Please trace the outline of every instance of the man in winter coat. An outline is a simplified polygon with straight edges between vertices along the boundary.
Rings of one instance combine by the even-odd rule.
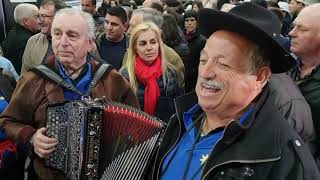
[[[317,138],[316,157],[318,164],[319,169],[320,167],[320,108],[320,95],[319,97],[320,89],[319,87],[320,83],[320,40],[320,23],[318,20],[320,17],[320,2],[306,7],[301,11],[293,23],[294,27],[289,34],[291,37],[291,51],[298,57],[299,65],[294,68],[290,73],[292,79],[295,81],[306,100],[310,106],[314,125]]]
[[[272,179],[281,180],[306,179],[310,180],[319,179],[320,175],[309,149],[280,113],[274,104],[274,100],[270,96],[270,89],[267,81],[273,73],[281,73],[295,65],[294,59],[273,39],[273,35],[281,32],[273,25],[282,23],[271,12],[257,5],[250,3],[242,3],[227,13],[210,9],[202,9],[199,13],[200,28],[205,36],[209,37],[201,54],[200,59],[198,79],[196,87],[196,93],[190,93],[176,99],[176,115],[172,117],[165,134],[153,167],[152,179],[210,179],[225,180],[229,179],[256,180]],[[206,23],[212,20],[216,23]]]
[[[5,57],[11,61],[14,66],[15,70],[19,73],[20,73],[22,64],[22,58],[28,39],[32,36],[39,31],[40,27],[37,22],[38,9],[37,6],[31,4],[25,3],[21,3],[23,4],[20,4],[15,7],[14,16],[16,24],[14,26],[9,32],[7,37],[4,43],[3,49],[4,51],[4,57]]]
[[[52,23],[52,46],[55,57],[48,59],[48,66],[55,74],[63,79],[63,83],[52,80],[42,73],[35,70],[28,71],[22,75],[13,94],[10,102],[0,117],[0,125],[10,139],[20,143],[26,144],[30,143],[33,156],[34,168],[39,179],[48,180],[54,180],[67,179],[66,175],[61,172],[45,166],[44,159],[50,156],[53,152],[58,144],[58,140],[54,138],[50,138],[45,135],[46,129],[46,108],[49,103],[60,102],[66,100],[77,100],[81,99],[81,94],[88,94],[93,98],[100,98],[105,97],[106,99],[138,107],[138,102],[136,97],[127,80],[121,76],[118,72],[105,64],[99,63],[88,55],[94,42],[94,22],[92,16],[80,10],[71,8],[67,8],[61,10],[56,14]],[[101,67],[107,67],[99,79],[96,75],[101,69]],[[67,83],[70,86],[62,86]],[[97,82],[92,86],[93,81]],[[73,89],[67,87],[74,87]]]

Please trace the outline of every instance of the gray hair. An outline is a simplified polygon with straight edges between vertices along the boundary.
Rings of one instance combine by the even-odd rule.
[[[251,52],[251,63],[249,71],[252,72],[261,68],[265,66],[270,66],[270,61],[269,56],[268,56],[266,51],[265,51],[260,47],[257,44],[254,49]]]
[[[33,11],[37,11],[38,13],[38,9],[37,6],[36,6],[32,4],[27,3],[23,3],[21,4],[20,4],[15,7],[14,14],[14,19],[16,23],[21,24],[22,20],[25,18],[29,18],[33,16]]]
[[[162,29],[163,21],[163,15],[161,13],[154,9],[150,8],[139,8],[141,9],[137,9],[133,11],[133,14],[141,14],[142,16],[142,21],[145,22],[149,22],[149,21],[154,23],[161,29]]]
[[[78,15],[82,17],[85,20],[86,24],[87,32],[87,36],[90,38],[94,38],[95,36],[94,34],[95,30],[94,19],[93,21],[92,15],[81,10],[73,8],[66,8],[58,11],[55,15],[55,17],[62,15]]]

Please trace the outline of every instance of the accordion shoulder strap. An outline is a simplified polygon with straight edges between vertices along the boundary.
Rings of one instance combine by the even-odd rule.
[[[89,88],[86,94],[86,96],[90,96],[88,95],[92,92],[91,91],[95,86],[99,80],[104,74],[108,68],[112,68],[113,67],[109,65],[111,64],[106,63],[102,63],[98,69],[97,70],[93,78],[92,77],[92,81],[90,83]]]
[[[40,65],[36,67],[35,68],[48,78],[52,80],[62,86],[82,96],[84,96],[85,95],[81,92],[71,84],[66,81],[52,70],[46,66],[44,65]]]
[[[100,65],[93,77],[89,85],[89,88],[86,94],[85,95],[81,92],[75,87],[71,84],[66,81],[55,72],[46,66],[44,65],[40,65],[36,67],[34,68],[39,71],[48,78],[52,80],[57,83],[57,84],[66,88],[82,96],[89,96],[91,92],[91,91],[96,85],[100,78],[104,75],[108,68],[112,68],[112,66],[106,63],[104,63]]]

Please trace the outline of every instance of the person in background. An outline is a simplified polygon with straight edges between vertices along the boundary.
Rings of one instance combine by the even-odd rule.
[[[152,22],[146,22],[138,25],[134,28],[130,37],[127,60],[123,67],[121,68],[120,73],[129,80],[131,86],[134,90],[138,98],[141,109],[148,114],[156,116],[166,123],[174,112],[173,102],[173,98],[181,95],[182,91],[178,86],[177,75],[176,76],[177,71],[175,67],[167,61],[166,57],[164,54],[164,43],[162,42],[160,29]]]
[[[155,23],[158,27],[160,29],[162,28],[163,20],[163,15],[157,11],[153,9],[149,8],[143,8],[139,9],[135,9],[129,22],[130,26],[127,32],[130,35],[133,28],[134,28],[141,23],[146,22],[150,22],[148,21]],[[166,45],[164,45],[164,53],[166,60],[172,64],[173,66],[177,68],[177,76],[179,88],[184,90],[185,86],[184,76],[184,72],[185,70],[183,62],[180,56],[171,48]],[[127,59],[127,54],[125,54],[123,61],[124,65]]]
[[[164,21],[162,27],[162,38],[165,44],[172,48],[181,58],[182,60],[185,65],[189,63],[186,61],[190,61],[190,52],[189,48],[185,42],[183,40],[179,33],[179,28],[176,21],[174,17],[170,15],[164,15],[163,17]],[[186,69],[191,67],[189,67],[185,66]]]
[[[307,6],[305,5],[307,5],[305,0],[290,0],[289,3],[289,10],[292,16],[292,21],[296,20],[295,19],[302,10],[303,9]]]
[[[38,9],[37,6],[31,4],[25,3],[23,3],[16,6],[14,12],[14,18],[16,23],[12,29],[9,32],[5,41],[4,42],[3,46],[4,56],[5,57],[11,61],[14,66],[15,70],[20,73],[21,71],[22,62],[22,58],[28,39],[40,30],[40,26],[37,22]]]
[[[40,32],[30,37],[25,48],[22,60],[21,75],[29,69],[37,66],[43,63],[48,63],[48,58],[52,53],[51,30],[51,25],[55,14],[58,10],[68,7],[65,3],[59,0],[43,0],[40,5],[40,8],[37,17],[37,22],[40,26]]]
[[[282,22],[281,34],[286,37],[287,37],[291,27],[292,21],[292,20],[289,9],[289,4],[286,2],[280,1],[279,0],[278,5],[280,9],[283,13],[283,17],[284,15]]]
[[[10,60],[9,60],[4,57],[0,56],[0,68],[2,68],[2,74],[9,76],[11,78],[15,79],[17,82],[19,78],[19,76],[16,71],[13,65]]]
[[[290,76],[294,80],[310,106],[317,139],[317,144],[315,157],[317,161],[320,170],[320,102],[320,96],[318,95],[320,92],[320,88],[318,88],[320,84],[319,78],[320,74],[320,24],[319,20],[320,16],[320,2],[312,5],[308,6],[302,10],[296,18],[293,23],[294,28],[292,30],[289,34],[291,38],[291,50],[298,58],[298,66],[297,66],[289,72]]]
[[[279,35],[275,37],[279,44],[283,47],[289,52],[291,52],[290,49],[290,45],[291,45],[289,37],[286,37],[281,34],[279,34]],[[268,9],[276,15],[277,15],[277,16],[282,23],[284,18],[284,13],[278,8],[270,7]]]
[[[0,179],[14,179],[12,180],[24,179],[24,170],[25,160],[27,155],[26,150],[23,146],[17,146],[14,142],[7,138],[4,129],[0,127]],[[5,61],[14,69],[10,61],[0,57],[0,115],[8,105],[12,94],[16,85],[16,80],[8,74],[8,66],[3,64],[7,63]]]
[[[189,92],[194,90],[196,84],[198,71],[200,52],[203,48],[205,44],[206,40],[206,38],[200,34],[200,32],[198,28],[198,17],[197,19],[198,13],[195,11],[187,11],[184,15],[184,30],[185,36],[187,40],[189,49],[190,49],[190,61],[187,62],[187,64],[185,63],[186,68],[185,73],[186,84],[185,85],[186,92]]]
[[[197,1],[195,1],[192,5],[192,10],[198,12],[199,10],[203,8],[203,5],[201,1],[199,0]]]
[[[117,6],[115,7],[110,7],[107,12],[105,19],[105,32],[97,37],[96,40],[97,49],[101,58],[106,61],[112,65],[118,70],[121,68],[124,56],[128,47],[129,41],[129,37],[125,34],[128,24],[126,11],[121,7]]]
[[[105,17],[108,9],[108,8],[112,7],[110,5],[110,0],[103,0],[102,4],[101,5],[98,9],[99,14],[100,14],[104,17]]]
[[[96,5],[97,1],[95,0],[81,0],[81,3],[82,11],[86,12],[92,15],[93,18],[95,23],[95,35],[97,36],[99,34],[104,32],[104,19],[102,15],[96,10]]]
[[[158,11],[159,13],[163,13],[164,12],[164,8],[162,3],[161,0],[145,0],[143,3],[143,8],[151,8]]]
[[[170,15],[174,17],[178,25],[179,29],[178,28],[179,32],[179,33],[181,37],[183,40],[184,41],[187,43],[184,36],[183,31],[182,32],[184,22],[183,19],[183,15],[178,13],[177,12],[176,8],[174,7],[168,7],[166,11],[163,13],[166,14]]]

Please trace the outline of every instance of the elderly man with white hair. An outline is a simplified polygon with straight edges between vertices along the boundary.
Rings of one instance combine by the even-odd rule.
[[[36,18],[38,13],[38,9],[37,6],[31,4],[25,3],[17,5],[14,11],[14,18],[16,23],[15,25],[10,31],[4,43],[4,56],[12,62],[17,72],[20,72],[21,68],[22,58],[28,39],[37,32],[38,32],[40,27],[37,22]]]
[[[68,100],[80,100],[84,93],[93,98],[100,98],[104,97],[108,100],[114,101],[138,107],[138,102],[130,85],[117,71],[107,64],[102,63],[91,57],[89,53],[94,42],[94,22],[91,15],[78,9],[66,8],[57,12],[53,19],[51,32],[52,40],[52,47],[54,55],[47,65],[41,65],[42,69],[52,70],[51,75],[58,76],[62,79],[58,83],[39,68],[32,69],[23,74],[19,81],[10,101],[7,107],[0,117],[0,126],[3,127],[8,137],[13,141],[31,145],[32,155],[33,153],[34,168],[39,179],[48,180],[62,180],[67,179],[66,175],[59,171],[46,167],[44,163],[44,159],[50,156],[57,147],[58,139],[46,137],[46,108],[48,104]]]

